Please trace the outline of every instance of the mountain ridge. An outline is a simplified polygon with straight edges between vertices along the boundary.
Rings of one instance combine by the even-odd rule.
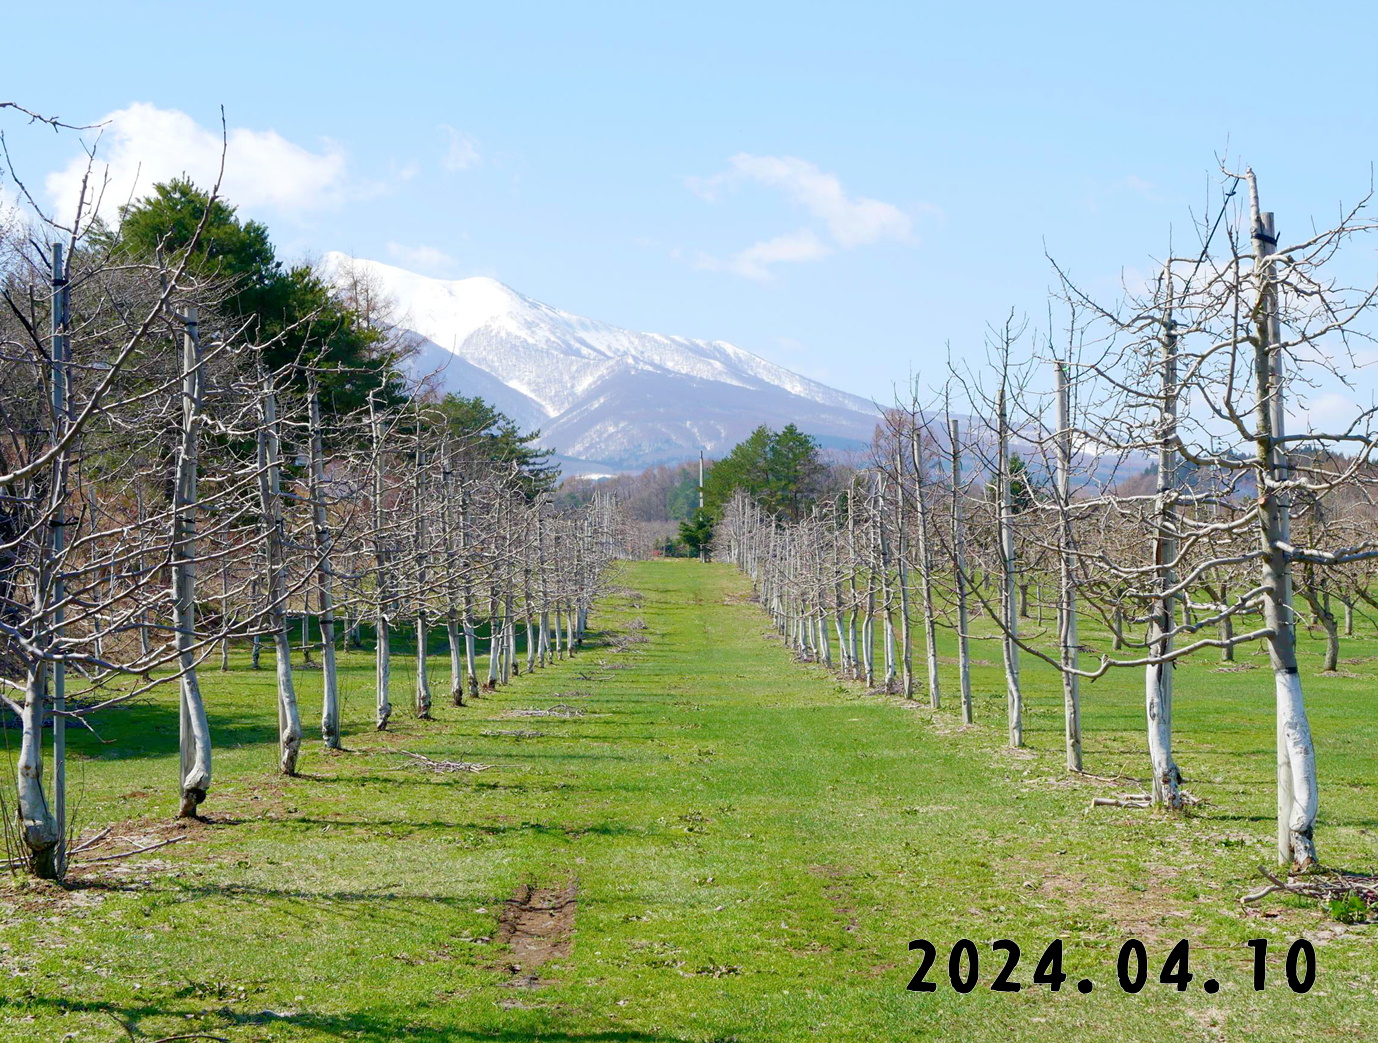
[[[324,262],[338,272],[346,267],[397,302],[399,327],[415,333],[420,348],[410,365],[415,376],[433,374],[443,390],[484,397],[527,429],[541,429],[541,444],[573,465],[621,471],[687,459],[699,453],[726,451],[762,422],[776,428],[792,422],[827,446],[860,449],[869,443],[880,414],[876,404],[798,374],[730,343],[635,331],[554,308],[488,277],[439,280],[384,263],[329,253]]]

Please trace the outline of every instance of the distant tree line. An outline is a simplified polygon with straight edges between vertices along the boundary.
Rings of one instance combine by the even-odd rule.
[[[762,424],[720,460],[706,460],[702,507],[700,511],[698,461],[653,466],[637,474],[566,479],[559,489],[559,502],[571,507],[588,504],[596,492],[616,494],[627,522],[641,525],[653,550],[666,555],[698,556],[701,548],[711,545],[715,526],[738,491],[744,492],[782,520],[799,521],[817,504],[844,489],[852,468],[823,460],[818,441],[792,424],[777,432]]]

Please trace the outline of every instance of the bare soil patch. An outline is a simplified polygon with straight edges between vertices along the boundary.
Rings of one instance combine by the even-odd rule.
[[[530,883],[519,885],[505,904],[499,919],[498,942],[510,945],[512,960],[505,967],[513,976],[512,984],[518,987],[535,987],[542,984],[536,970],[551,960],[568,958],[572,948],[572,935],[577,909],[578,880],[571,877],[562,888],[542,888]]]

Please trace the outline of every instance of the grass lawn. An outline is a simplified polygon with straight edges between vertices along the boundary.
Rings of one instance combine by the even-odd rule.
[[[189,838],[133,860],[89,867],[68,891],[13,879],[0,885],[0,1041],[107,1041],[141,1039],[201,1031],[228,1040],[586,1041],[596,1043],[671,1041],[1351,1040],[1378,1034],[1378,972],[1370,926],[1343,926],[1307,904],[1271,899],[1246,912],[1236,902],[1274,850],[1272,687],[1265,660],[1241,649],[1239,670],[1205,657],[1181,668],[1176,683],[1178,754],[1190,791],[1208,802],[1188,817],[1087,806],[1116,787],[1067,777],[1061,766],[1061,691],[1051,670],[1027,664],[1026,750],[1006,750],[997,644],[976,647],[977,726],[959,727],[949,661],[947,705],[937,712],[871,693],[792,660],[730,566],[660,560],[619,566],[615,580],[641,595],[612,594],[594,615],[591,648],[461,710],[437,701],[435,722],[408,716],[408,662],[395,662],[394,727],[372,731],[372,655],[343,656],[346,751],[331,756],[309,743],[298,779],[276,775],[271,669],[203,673],[217,753],[209,823],[174,827],[177,726],[173,691],[97,721],[104,742],[70,731],[75,814],[83,830],[114,823],[119,836]],[[1342,675],[1317,678],[1320,642],[1306,642],[1307,682],[1322,783],[1319,853],[1328,864],[1357,869],[1378,864],[1377,641],[1347,640]],[[1110,676],[1083,689],[1087,766],[1091,772],[1145,774],[1141,674]],[[521,966],[530,938],[500,941],[499,914],[524,884],[577,895],[567,939],[549,938],[549,963]],[[1319,970],[1311,992],[1297,996],[1284,983],[1283,953],[1301,935],[1313,939]],[[1115,987],[1115,958],[1127,936],[1144,940],[1150,983],[1136,996]],[[947,953],[963,937],[978,945],[981,984],[965,996],[948,984]],[[1170,948],[1188,938],[1195,981],[1181,994],[1156,979]],[[1019,943],[1021,992],[992,992],[998,938]],[[1058,992],[1030,984],[1039,954],[1062,938],[1067,982]],[[918,937],[936,944],[932,993],[907,992]],[[481,774],[432,774],[402,752],[496,765]],[[1267,990],[1253,991],[1250,938],[1270,939]],[[563,704],[587,711],[576,719],[507,717],[508,711]],[[304,718],[318,714],[319,672],[300,672]],[[639,617],[646,640],[617,650],[604,642]]]

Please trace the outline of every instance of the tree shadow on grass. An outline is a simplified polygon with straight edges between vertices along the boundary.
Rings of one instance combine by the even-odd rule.
[[[433,786],[449,783],[473,781],[469,773],[423,773],[419,768],[409,772],[402,770],[411,766],[405,765],[386,774],[368,773],[352,773],[336,775],[321,775],[302,772],[292,778],[310,782],[314,786],[323,786],[359,785],[367,783],[379,783],[391,786]],[[517,784],[514,788],[524,789],[525,785]]]
[[[302,827],[313,832],[322,826],[385,830],[406,830],[412,835],[430,832],[449,834],[481,834],[487,836],[503,836],[524,834],[560,837],[591,835],[612,837],[627,836],[646,836],[646,830],[618,823],[604,822],[592,824],[555,824],[527,821],[516,823],[505,823],[437,820],[423,821],[402,819],[332,818],[293,817],[273,820],[273,824],[280,827]]]
[[[307,1011],[235,1010],[227,1005],[205,1009],[197,1022],[187,1022],[184,1010],[168,1012],[153,1004],[121,1005],[110,1003],[66,1000],[35,996],[13,1006],[17,1009],[41,1007],[54,1014],[81,1013],[109,1017],[111,1029],[117,1031],[116,1020],[138,1037],[157,1038],[167,1032],[199,1032],[214,1035],[247,1026],[294,1028],[331,1037],[362,1040],[366,1043],[463,1043],[470,1040],[491,1043],[525,1043],[538,1040],[547,1043],[681,1043],[687,1037],[653,1034],[631,1029],[581,1031],[568,1029],[555,1022],[551,1011],[514,1011],[511,1020],[527,1022],[510,1028],[441,1026],[385,1013],[363,1011],[334,1015]],[[0,999],[0,1011],[11,1005]]]
[[[438,906],[458,914],[466,912],[478,901],[492,901],[491,895],[440,895],[391,889],[394,885],[384,884],[374,889],[334,891],[268,887],[253,884],[188,882],[177,880],[164,880],[140,888],[146,911],[208,900],[224,903],[246,903],[250,908],[263,909],[272,903],[288,906],[297,903],[308,906],[314,916],[329,914],[348,921],[365,916],[370,923],[405,922],[410,914],[415,919],[430,920]],[[97,892],[127,891],[129,882],[87,878],[71,881],[67,889]]]
[[[141,699],[96,714],[90,721],[97,734],[70,726],[67,730],[68,755],[95,760],[154,758],[176,756],[179,748],[178,710],[175,703],[164,704]],[[275,721],[266,714],[261,718],[241,715],[209,712],[208,719],[214,746],[220,750],[240,746],[275,744],[278,738]]]
[[[329,1035],[380,1043],[393,1043],[404,1039],[411,1043],[461,1043],[465,1041],[486,1041],[490,1043],[615,1043],[682,1043],[687,1037],[652,1034],[630,1029],[582,1032],[553,1025],[542,1027],[533,1025],[508,1029],[494,1028],[466,1028],[425,1026],[390,1017],[365,1014],[330,1016],[302,1014],[283,1019],[283,1023],[296,1025]]]

